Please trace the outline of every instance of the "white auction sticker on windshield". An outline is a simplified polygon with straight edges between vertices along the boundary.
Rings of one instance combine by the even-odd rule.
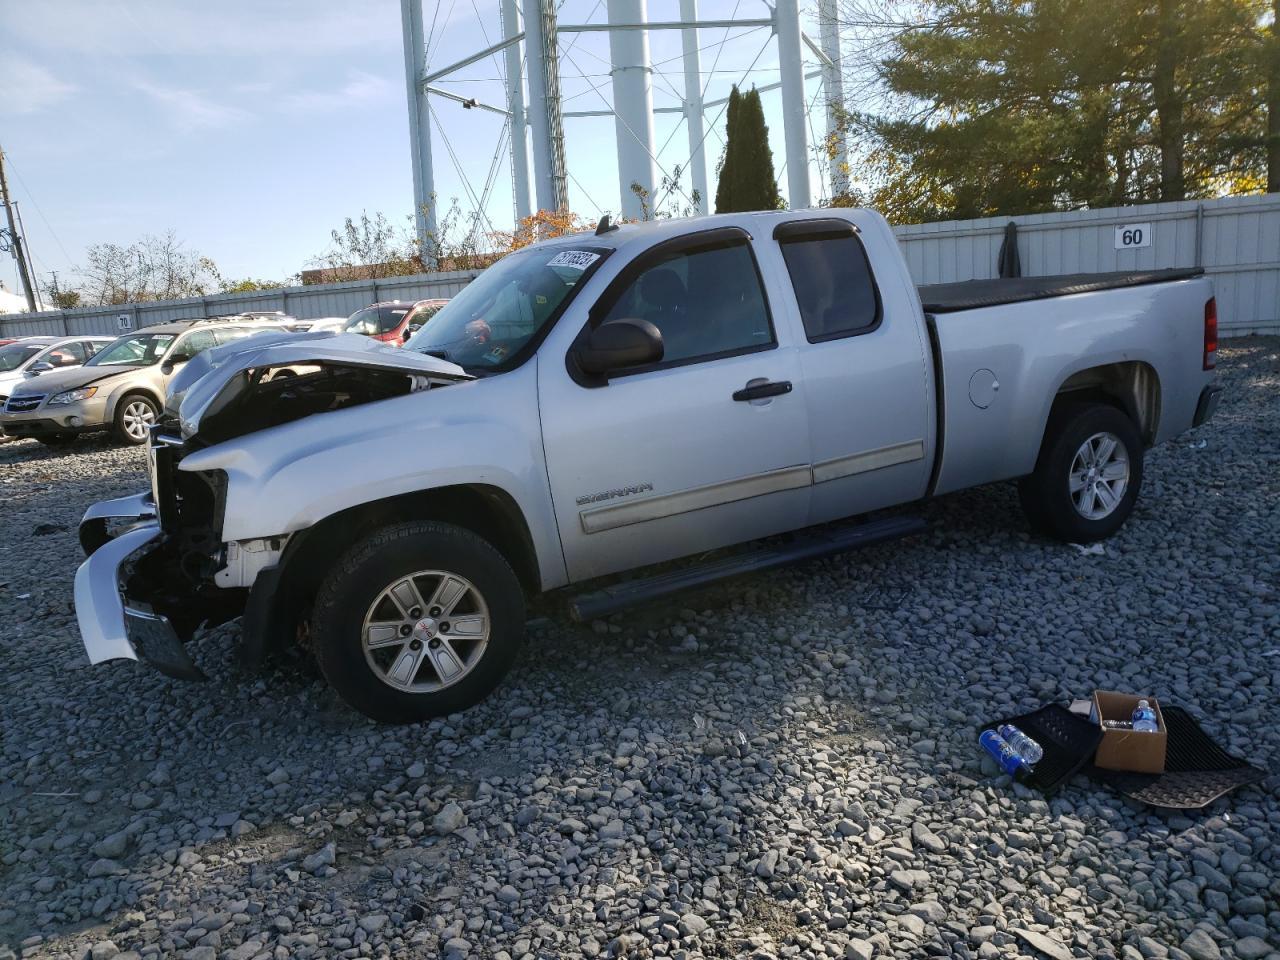
[[[575,250],[567,250],[559,253],[547,263],[547,267],[566,267],[585,270],[599,259],[601,255],[589,251]]]

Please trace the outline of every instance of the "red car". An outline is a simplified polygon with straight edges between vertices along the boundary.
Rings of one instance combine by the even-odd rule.
[[[399,346],[429,318],[449,301],[448,299],[425,299],[413,303],[398,301],[377,303],[363,308],[350,316],[341,332],[362,334],[377,340]]]

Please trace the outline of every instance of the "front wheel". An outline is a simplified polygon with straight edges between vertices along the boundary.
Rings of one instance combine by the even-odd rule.
[[[1019,491],[1023,508],[1034,529],[1066,542],[1089,543],[1109,537],[1121,527],[1134,508],[1142,481],[1144,452],[1141,437],[1133,421],[1122,411],[1104,404],[1079,404],[1064,409],[1051,418],[1034,473],[1020,482]]]
[[[414,722],[463,710],[484,698],[495,687],[513,663],[524,637],[524,599],[519,581],[506,560],[492,545],[466,529],[438,522],[411,522],[383,528],[351,548],[335,565],[320,588],[309,622],[318,665],[328,682],[350,706],[376,720],[393,723]]]
[[[131,394],[122,398],[117,405],[114,417],[113,432],[116,438],[125,444],[140,445],[148,439],[150,428],[156,421],[159,411],[158,405],[150,397],[140,394]]]

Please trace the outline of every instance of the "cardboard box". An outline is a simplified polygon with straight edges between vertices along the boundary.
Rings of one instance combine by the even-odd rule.
[[[1097,721],[1102,728],[1102,739],[1098,746],[1094,760],[1095,766],[1114,770],[1149,773],[1160,773],[1164,772],[1167,744],[1167,731],[1158,701],[1153,696],[1140,696],[1108,691],[1094,691],[1094,707]],[[1103,720],[1129,721],[1140,700],[1146,699],[1155,713],[1158,728],[1156,732],[1143,732],[1102,727]]]

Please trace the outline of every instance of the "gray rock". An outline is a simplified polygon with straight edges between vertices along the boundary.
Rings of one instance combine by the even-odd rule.
[[[1054,960],[1072,960],[1073,956],[1070,950],[1059,940],[1051,936],[1026,929],[1017,927],[1011,927],[1010,932],[1021,939],[1034,949]]]
[[[361,929],[370,934],[376,933],[382,929],[386,924],[389,918],[387,914],[371,914],[360,917],[358,922]]]
[[[1221,953],[1220,948],[1211,936],[1202,929],[1197,928],[1190,933],[1182,943],[1181,948],[1192,960],[1219,960]]]
[[[336,845],[331,842],[326,844],[314,853],[303,859],[302,866],[305,871],[312,874],[316,874],[328,867],[333,865],[336,861]]]
[[[1233,948],[1236,955],[1241,960],[1258,960],[1273,953],[1271,946],[1264,940],[1257,936],[1247,936],[1239,939],[1234,943]]]
[[[105,837],[92,847],[94,855],[100,858],[112,860],[119,859],[128,850],[132,840],[131,836],[125,830],[120,830]]]
[[[467,816],[460,806],[454,802],[449,802],[437,812],[432,821],[433,830],[439,835],[450,835],[463,828],[467,823]]]
[[[679,930],[683,936],[698,936],[708,929],[708,924],[704,919],[697,915],[692,913],[687,913],[680,918],[679,925]]]

